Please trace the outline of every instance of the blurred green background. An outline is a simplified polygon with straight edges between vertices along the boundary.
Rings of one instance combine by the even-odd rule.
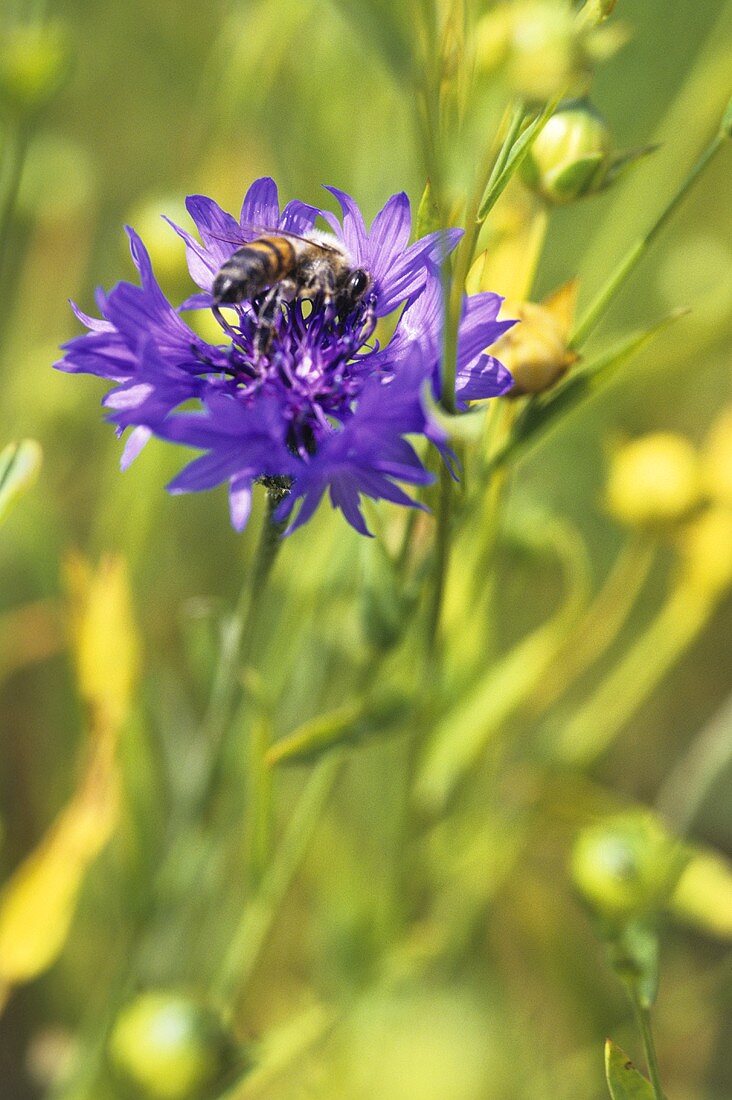
[[[135,939],[157,857],[157,832],[176,799],[207,687],[213,617],[234,600],[252,553],[254,530],[239,537],[228,528],[224,491],[171,499],[162,487],[182,463],[174,449],[154,442],[124,476],[118,473],[119,444],[96,408],[103,387],[50,370],[59,344],[79,331],[66,299],[94,313],[93,290],[133,276],[122,225],[132,223],[151,245],[161,280],[175,298],[190,292],[181,252],[157,213],[177,214],[185,194],[202,191],[235,213],[252,178],[274,175],[283,197],[323,203],[323,182],[354,193],[368,217],[401,188],[417,203],[424,185],[406,92],[336,4],[306,0],[188,4],[68,0],[43,7],[67,28],[72,59],[71,77],[44,113],[25,164],[0,304],[0,367],[3,377],[2,442],[28,435],[40,440],[46,457],[39,483],[11,516],[0,541],[0,803],[3,870],[8,873],[43,834],[74,784],[83,717],[63,636],[61,564],[69,550],[126,555],[144,652],[142,687],[123,767],[139,780],[149,836],[117,839],[92,871],[67,951],[47,977],[15,994],[0,1023],[0,1095],[17,1100],[45,1095],[38,1037],[68,1037],[103,1005],[110,971]],[[606,1033],[637,1051],[629,1011],[564,873],[573,814],[594,784],[650,805],[692,739],[721,708],[732,686],[729,657],[730,600],[589,776],[547,783],[545,816],[512,872],[498,883],[482,918],[428,981],[362,997],[327,1049],[307,1058],[267,1096],[569,1098],[604,1096],[600,1051]],[[729,152],[719,157],[626,289],[597,336],[596,346],[679,305],[691,310],[512,474],[514,495],[565,515],[587,542],[595,585],[604,576],[624,537],[601,504],[608,449],[616,440],[662,427],[700,441],[730,396],[732,253]],[[729,93],[732,5],[714,0],[669,4],[661,0],[620,0],[617,14],[632,32],[628,44],[594,77],[593,96],[623,148],[658,140],[661,149],[608,193],[554,212],[538,277],[538,297],[578,272],[583,303],[674,190],[715,128]],[[386,874],[374,807],[390,799],[394,746],[387,739],[354,752],[298,888],[258,969],[238,1022],[241,1035],[256,1037],[324,995],[348,1000],[378,953],[379,917],[373,897]],[[357,599],[364,568],[360,538],[322,508],[315,522],[285,547],[276,575],[265,671],[278,686],[278,733],[347,698],[359,645]],[[723,945],[700,932],[670,928],[665,936],[657,1030],[670,1100],[721,1100],[732,1091],[724,1029],[732,991]],[[545,571],[506,551],[500,555],[499,642],[507,645],[534,623],[554,591]],[[193,936],[188,968],[177,969],[181,943],[199,919],[214,942],[216,911],[194,906],[153,953],[148,980],[187,985],[205,970],[205,946]],[[718,776],[693,826],[693,840],[724,850],[732,846],[728,770]],[[37,603],[48,645],[25,662],[16,655],[14,610]],[[673,554],[664,548],[637,619],[657,603]],[[302,781],[296,769],[285,775],[281,819]],[[460,827],[470,832],[483,798],[477,786]],[[438,857],[451,864],[450,840]]]

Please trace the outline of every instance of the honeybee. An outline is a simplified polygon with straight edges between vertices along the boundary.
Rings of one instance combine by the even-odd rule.
[[[371,284],[371,278],[365,270],[354,265],[346,250],[336,237],[315,231],[307,236],[300,236],[280,229],[260,236],[238,248],[221,267],[214,278],[212,293],[215,307],[234,304],[266,294],[264,309],[269,309],[282,301],[291,301],[297,298],[315,299],[319,297],[327,304],[333,304],[339,316],[345,316],[363,299]]]

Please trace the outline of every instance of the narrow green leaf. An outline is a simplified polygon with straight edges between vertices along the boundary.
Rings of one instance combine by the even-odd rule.
[[[727,105],[720,124],[720,132],[727,138],[732,137],[732,97]]]
[[[512,177],[522,164],[535,141],[554,112],[561,97],[557,97],[549,103],[535,119],[525,127],[516,140],[511,143],[509,153],[503,147],[499,154],[499,163],[505,161],[500,171],[489,182],[480,205],[478,221],[485,220]]]
[[[637,1070],[624,1052],[608,1038],[605,1047],[605,1067],[607,1083],[612,1100],[654,1100],[653,1088],[647,1079]]]
[[[10,443],[0,453],[0,522],[2,522],[20,495],[33,485],[41,465],[42,453],[40,446],[35,440],[26,439],[16,443]]]
[[[442,228],[439,210],[435,202],[430,181],[428,180],[421,198],[416,217],[415,239],[419,239]]]
[[[659,144],[651,144],[617,153],[610,164],[601,185],[600,190],[604,190],[612,185],[631,167],[660,148]]]
[[[510,439],[491,460],[489,469],[494,469],[530,449],[563,418],[592,396],[603,386],[638,352],[658,333],[669,324],[686,314],[687,310],[675,310],[642,332],[635,333],[593,361],[586,367],[572,373],[565,383],[547,394],[529,400],[517,421]]]
[[[319,758],[339,746],[382,733],[400,721],[408,710],[408,702],[400,693],[389,693],[372,701],[348,704],[305,722],[292,733],[276,742],[267,753],[265,760],[269,766],[301,763]]]

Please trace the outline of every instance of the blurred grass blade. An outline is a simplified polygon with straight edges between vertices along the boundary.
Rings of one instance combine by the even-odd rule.
[[[310,842],[333,790],[343,762],[342,753],[335,753],[320,762],[311,775],[293,811],[257,893],[246,906],[214,984],[213,995],[227,1005],[230,1012],[235,1012],[237,998],[252,973],[288,890],[305,856]]]
[[[586,367],[573,373],[565,383],[545,396],[530,399],[517,420],[510,438],[489,463],[489,469],[494,469],[515,458],[537,444],[544,435],[556,426],[558,422],[595,394],[604,385],[636,354],[656,335],[674,321],[687,314],[687,310],[674,310],[644,331],[635,333],[593,361]]]
[[[654,1100],[654,1091],[649,1081],[641,1075],[621,1049],[608,1039],[605,1048],[605,1067],[608,1086],[612,1100]]]
[[[403,8],[389,0],[333,0],[335,7],[350,21],[361,41],[363,49],[373,48],[380,54],[386,65],[398,79],[407,78],[412,71],[413,63],[410,35]]]
[[[570,339],[570,347],[575,349],[581,346],[596,326],[618,293],[693,186],[729,138],[729,119],[732,106],[732,100],[727,106],[714,138],[699,157],[672,197],[643,236],[633,244],[626,255],[590,304]]]
[[[457,786],[468,774],[504,723],[533,691],[554,658],[586,598],[587,584],[586,556],[582,542],[570,527],[550,518],[532,531],[534,542],[538,537],[547,538],[564,571],[566,590],[563,604],[553,617],[492,664],[458,706],[446,715],[436,728],[417,779],[415,793],[417,802],[428,812],[437,812],[446,804]]]
[[[271,747],[264,759],[269,766],[300,763],[316,759],[339,746],[382,733],[405,716],[409,703],[399,692],[389,692],[383,697],[359,703],[348,704],[307,721],[286,737],[282,738]]]
[[[42,453],[40,445],[34,440],[28,439],[8,444],[0,453],[0,522],[4,521],[8,513],[19,497],[32,486],[36,479],[42,462]]]
[[[79,788],[37,847],[17,869],[7,884],[0,899],[0,989],[31,980],[48,968],[57,958],[66,941],[82,884],[88,867],[107,842],[116,825],[118,809],[118,792],[114,753],[114,738],[110,732],[98,741]]]
[[[353,728],[360,715],[360,708],[356,705],[347,705],[305,722],[291,734],[281,739],[270,748],[265,758],[266,765],[273,766],[282,763],[299,763],[316,757],[353,737]]]

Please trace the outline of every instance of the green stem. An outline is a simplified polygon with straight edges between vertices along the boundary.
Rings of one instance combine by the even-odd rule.
[[[8,288],[6,284],[13,271],[12,262],[17,263],[17,256],[13,257],[10,240],[15,209],[30,139],[29,130],[19,122],[14,125],[10,122],[4,135],[5,140],[0,178],[0,293],[3,302],[2,327],[4,331],[7,312]]]
[[[240,669],[250,656],[265,590],[280,547],[283,524],[274,520],[274,513],[283,496],[278,491],[268,490],[266,511],[252,570],[242,587],[234,612],[223,628],[221,650],[208,710],[203,725],[203,737],[213,748],[214,763],[203,787],[202,800],[205,804],[216,784],[228,747],[228,732],[231,728],[231,711]]]
[[[440,493],[436,537],[436,558],[431,602],[428,615],[426,641],[427,665],[427,674],[430,678],[435,671],[434,667],[439,645],[440,623],[450,555],[450,531],[453,484],[448,470],[443,467],[440,476]]]
[[[724,131],[719,131],[712,141],[702,154],[670,201],[647,232],[634,244],[607,281],[590,305],[570,338],[569,349],[578,349],[594,329],[625,282],[634,270],[648,249],[702,173],[728,138]]]
[[[334,752],[325,758],[312,774],[296,806],[258,892],[245,908],[240,922],[233,935],[229,948],[213,984],[212,994],[222,1002],[229,1019],[234,1015],[239,994],[253,972],[262,950],[289,888],[301,864],[320,818],[333,790],[343,762],[342,752]]]
[[[637,992],[631,985],[630,990],[630,998],[633,1004],[634,1014],[641,1034],[647,1066],[655,1100],[666,1100],[661,1084],[658,1061],[653,1034],[649,1009],[642,1004]]]

